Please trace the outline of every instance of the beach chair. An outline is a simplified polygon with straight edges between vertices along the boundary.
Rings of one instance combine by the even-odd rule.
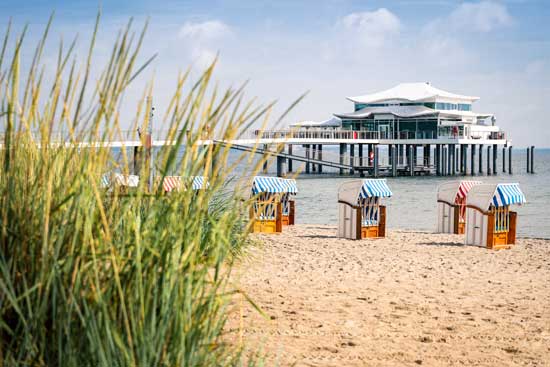
[[[479,181],[459,181],[457,182],[449,182],[441,184],[438,188],[437,197],[438,212],[437,233],[443,233],[464,234],[466,213],[466,198],[470,189],[474,186],[483,183]]]
[[[163,188],[164,192],[168,193],[174,191],[179,191],[185,189],[185,180],[180,176],[165,176],[163,182]],[[201,190],[205,189],[209,187],[209,183],[205,177],[201,176],[193,176],[192,179],[191,186],[192,190]]]
[[[367,179],[348,181],[340,186],[338,194],[339,216],[338,233],[338,237],[352,239],[374,238],[385,237],[386,231],[386,207],[381,204],[381,198],[392,197],[392,193],[385,179]]]
[[[111,191],[117,190],[115,191],[120,195],[127,195],[131,191],[139,186],[139,176],[135,175],[127,175],[120,173],[107,173],[102,176],[101,181],[101,188]]]
[[[491,249],[506,249],[511,247],[515,243],[517,226],[517,213],[510,210],[510,206],[514,204],[522,204],[526,202],[525,196],[517,183],[501,183],[499,184],[483,184],[472,187],[466,199],[466,219],[465,234],[466,232],[465,244],[470,245],[482,246]]]
[[[260,232],[265,233],[280,233],[284,224],[289,225],[293,225],[295,221],[295,204],[291,197],[297,193],[296,180],[273,177],[255,176],[252,186],[252,194],[254,201],[250,209],[250,218],[252,222],[251,230],[256,233]]]

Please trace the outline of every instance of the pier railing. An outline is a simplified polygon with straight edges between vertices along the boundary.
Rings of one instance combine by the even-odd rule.
[[[309,129],[305,130],[255,130],[250,133],[249,137],[252,139],[370,139],[375,140],[380,138],[380,133],[373,131],[362,131],[336,130]]]

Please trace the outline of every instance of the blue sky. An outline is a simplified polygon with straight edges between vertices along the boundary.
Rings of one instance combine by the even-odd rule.
[[[435,86],[453,92],[482,97],[474,106],[476,111],[495,113],[499,125],[510,132],[514,145],[550,146],[550,137],[547,105],[550,100],[550,8],[543,0],[490,1],[403,0],[389,1],[200,1],[104,1],[101,6],[103,14],[99,45],[95,58],[99,65],[105,57],[116,32],[132,15],[139,25],[150,16],[150,27],[143,55],[159,52],[159,56],[150,70],[155,76],[155,103],[161,111],[173,89],[177,72],[192,64],[197,74],[219,50],[221,58],[216,77],[222,86],[233,85],[250,79],[248,94],[266,102],[277,99],[281,111],[305,91],[311,92],[289,117],[287,123],[299,120],[320,120],[330,117],[331,113],[350,111],[352,106],[345,96],[370,93],[391,87],[400,82],[429,81]],[[67,40],[79,32],[83,37],[90,32],[98,5],[96,1],[73,1],[3,0],[0,4],[0,26],[5,26],[10,16],[18,28],[28,21],[31,37],[38,37],[50,12],[56,10],[53,40],[58,40],[61,33]],[[135,94],[130,93],[128,104],[139,95],[145,79],[135,84]],[[80,43],[85,47],[85,36]]]

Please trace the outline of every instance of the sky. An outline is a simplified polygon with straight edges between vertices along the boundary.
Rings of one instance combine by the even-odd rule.
[[[154,75],[154,104],[163,112],[174,89],[178,73],[191,66],[194,78],[218,53],[220,57],[215,76],[221,87],[235,86],[249,80],[246,94],[264,103],[277,100],[275,114],[283,111],[304,92],[310,93],[284,120],[285,124],[305,120],[325,120],[335,113],[353,111],[353,105],[345,97],[372,93],[390,88],[402,82],[427,82],[446,91],[481,97],[473,106],[474,111],[495,114],[498,124],[505,130],[515,146],[550,147],[550,122],[548,111],[550,99],[550,8],[545,0],[473,1],[422,0],[368,1],[335,0],[327,1],[256,0],[232,1],[114,1],[42,0],[1,0],[0,5],[0,26],[4,30],[10,16],[17,30],[29,23],[29,38],[39,38],[50,13],[55,10],[53,44],[61,37],[69,39],[79,34],[79,53],[86,48],[86,36],[91,33],[98,8],[102,11],[101,27],[94,62],[99,64],[106,59],[117,32],[133,16],[138,29],[148,18],[150,22],[142,58],[159,53],[147,74],[136,82],[126,101],[130,106],[140,95],[146,82]]]

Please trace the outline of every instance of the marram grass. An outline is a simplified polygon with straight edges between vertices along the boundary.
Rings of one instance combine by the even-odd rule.
[[[25,30],[15,38],[9,26],[0,44],[0,117],[2,133],[0,159],[0,366],[200,366],[241,364],[241,346],[225,344],[223,332],[229,298],[236,291],[227,285],[231,261],[247,242],[247,204],[225,185],[236,162],[228,160],[228,147],[198,144],[203,138],[234,139],[251,124],[261,119],[265,123],[271,106],[257,107],[243,99],[243,88],[221,92],[210,86],[214,64],[194,83],[188,81],[188,72],[175,77],[173,98],[164,116],[155,121],[168,130],[174,145],[160,148],[153,163],[142,153],[144,170],[152,164],[157,176],[176,174],[186,177],[204,175],[211,185],[205,191],[184,190],[163,196],[158,179],[150,186],[145,178],[132,194],[122,195],[100,186],[101,175],[110,171],[132,173],[132,151],[122,149],[122,161],[114,161],[110,150],[97,145],[82,146],[78,143],[122,139],[120,113],[123,93],[137,76],[141,77],[152,58],[139,65],[139,52],[145,29],[136,38],[129,23],[114,42],[110,57],[93,79],[94,47],[99,21],[99,15],[86,58],[79,60],[74,53],[75,42],[59,46],[55,73],[46,75],[42,60],[51,20],[36,48],[28,69],[22,70],[21,54],[25,46]],[[148,131],[152,81],[137,106],[131,130]],[[250,155],[241,155],[236,161],[252,162]],[[259,161],[250,170],[253,174],[263,162]],[[65,131],[62,143],[57,131]]]

